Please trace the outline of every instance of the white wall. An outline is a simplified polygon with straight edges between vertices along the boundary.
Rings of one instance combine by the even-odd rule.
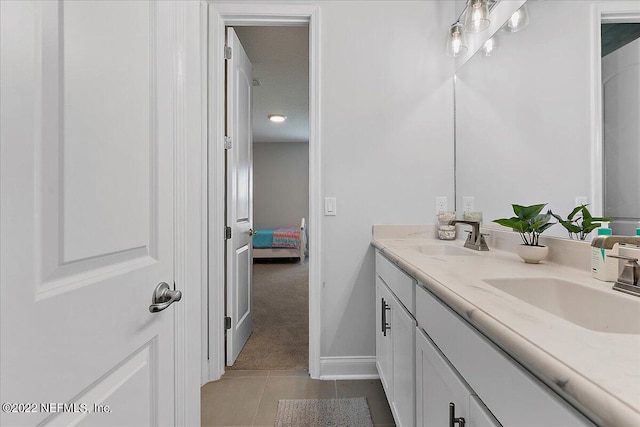
[[[322,330],[321,353],[323,357],[375,356],[375,337],[374,252],[370,245],[372,224],[389,223],[433,223],[435,214],[435,196],[444,195],[453,203],[453,60],[445,55],[446,34],[452,18],[454,3],[445,1],[343,1],[337,2],[319,2],[321,9],[321,120],[323,197],[337,197],[337,217],[324,217],[322,243]]]
[[[320,24],[320,87],[321,197],[337,197],[337,216],[322,217],[321,253],[310,255],[321,257],[321,354],[323,358],[375,356],[375,307],[374,252],[370,244],[373,224],[422,224],[435,222],[435,196],[447,196],[453,205],[453,84],[454,60],[445,55],[446,34],[454,13],[454,1],[388,1],[290,1],[286,4],[317,5]],[[250,7],[263,11],[280,2],[257,2]]]
[[[255,143],[253,147],[254,197],[254,228],[298,227],[302,217],[309,219],[309,156],[308,143]]]

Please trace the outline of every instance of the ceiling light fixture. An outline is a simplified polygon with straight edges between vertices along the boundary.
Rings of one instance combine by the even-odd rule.
[[[269,114],[268,116],[269,120],[275,123],[281,123],[285,121],[287,117],[285,115],[279,114]]]

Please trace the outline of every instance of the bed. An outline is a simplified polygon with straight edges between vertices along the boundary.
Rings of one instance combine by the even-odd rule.
[[[299,263],[304,263],[306,253],[307,239],[306,220],[302,218],[300,226],[296,228],[262,229],[256,230],[253,239],[253,258],[299,258]]]

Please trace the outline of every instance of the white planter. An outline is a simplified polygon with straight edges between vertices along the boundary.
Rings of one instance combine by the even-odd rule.
[[[538,246],[518,245],[516,248],[516,253],[526,262],[524,263],[537,264],[548,256],[549,249],[547,246]]]

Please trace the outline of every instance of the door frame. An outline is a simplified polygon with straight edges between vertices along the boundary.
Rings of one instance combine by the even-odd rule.
[[[199,1],[192,2],[178,1],[174,3],[176,8],[176,24],[174,37],[176,45],[175,71],[178,76],[178,83],[174,89],[176,104],[174,119],[175,123],[174,164],[175,171],[174,218],[174,278],[177,288],[183,291],[182,302],[174,304],[175,380],[175,426],[200,425],[200,394],[201,378],[199,370],[202,316],[201,306],[202,286],[206,283],[207,263],[207,241],[203,231],[207,229],[207,217],[201,206],[206,204],[207,190],[206,183],[201,181],[202,174],[206,172],[207,141],[206,136],[207,111],[206,84],[206,3]]]
[[[208,93],[208,170],[204,171],[202,179],[208,187],[208,206],[203,206],[204,211],[208,210],[208,283],[203,283],[203,297],[202,336],[203,349],[202,383],[219,379],[225,373],[224,294],[225,289],[224,264],[225,241],[224,236],[224,188],[225,184],[224,153],[225,106],[224,93],[224,62],[225,26],[271,26],[308,25],[309,31],[309,214],[309,251],[311,255],[309,259],[309,371],[311,378],[320,378],[321,298],[321,203],[320,74],[320,12],[318,6],[298,5],[234,3],[208,3],[208,71],[207,75]]]

